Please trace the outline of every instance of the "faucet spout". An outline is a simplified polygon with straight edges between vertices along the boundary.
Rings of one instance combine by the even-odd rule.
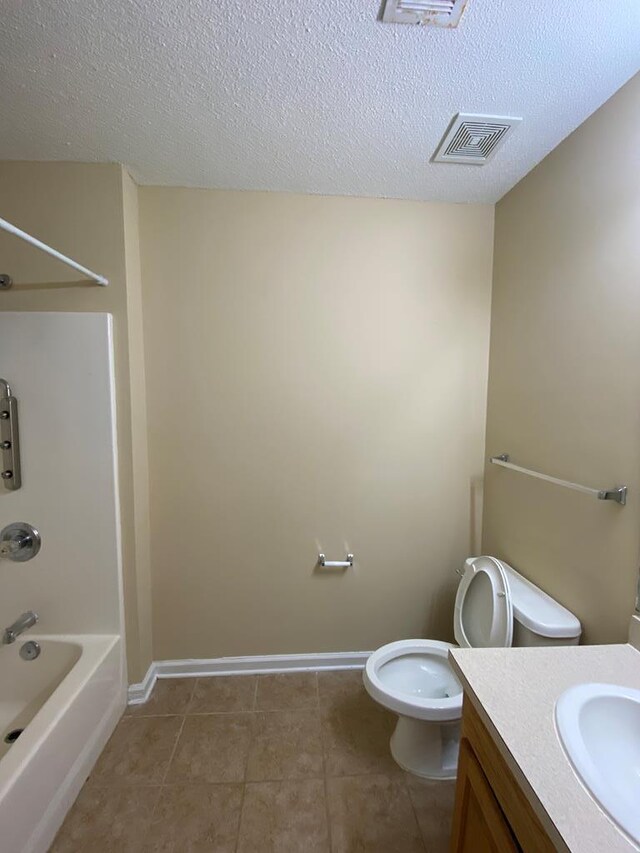
[[[11,644],[15,642],[17,637],[37,623],[38,619],[38,615],[33,611],[27,611],[20,616],[15,622],[4,630],[2,637],[2,644]]]

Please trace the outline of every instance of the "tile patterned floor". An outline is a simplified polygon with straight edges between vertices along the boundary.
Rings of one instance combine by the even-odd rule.
[[[298,674],[160,680],[147,704],[127,709],[51,847],[50,853],[443,853],[447,851],[454,793],[454,783],[420,783],[401,771],[389,755],[389,738],[395,722],[394,717],[372,701],[363,689],[361,672],[323,672]]]

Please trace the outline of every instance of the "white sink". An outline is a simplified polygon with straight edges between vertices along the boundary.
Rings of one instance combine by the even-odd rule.
[[[588,683],[569,688],[556,701],[555,716],[559,738],[570,761],[578,776],[600,806],[634,842],[640,843],[640,690],[599,683]]]

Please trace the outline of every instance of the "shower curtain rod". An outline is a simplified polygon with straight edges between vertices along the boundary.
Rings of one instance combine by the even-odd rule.
[[[71,259],[34,237],[5,220],[0,217],[0,229],[1,229],[21,239],[40,250],[62,262],[68,266],[85,275],[101,286],[106,286],[109,284],[108,279],[92,271],[86,267]]]

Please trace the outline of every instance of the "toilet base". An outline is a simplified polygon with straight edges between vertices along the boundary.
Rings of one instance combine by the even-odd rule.
[[[444,723],[425,721],[399,715],[397,724],[390,741],[391,752],[396,762],[406,771],[421,778],[435,780],[456,779],[460,736],[460,720]]]

